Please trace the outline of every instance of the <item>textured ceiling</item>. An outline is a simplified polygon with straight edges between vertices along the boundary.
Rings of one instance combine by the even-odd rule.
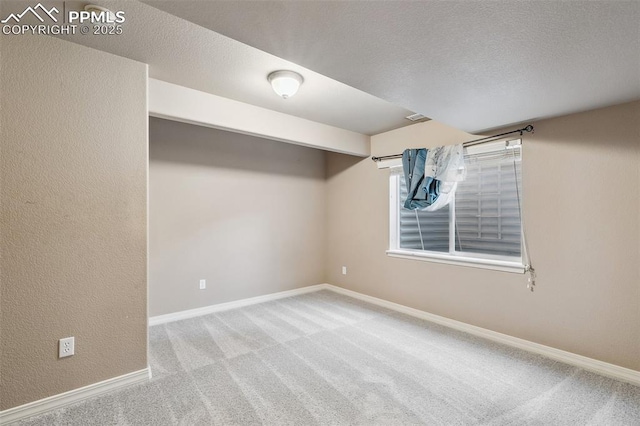
[[[242,42],[296,63],[366,92],[466,131],[475,132],[538,118],[555,116],[628,101],[640,98],[640,1],[562,1],[423,1],[405,2],[383,1],[342,2],[300,1],[275,2],[271,1],[146,1],[154,6]]]
[[[68,35],[60,38],[149,64],[150,77],[315,121],[366,134],[374,134],[411,124],[405,117],[413,112],[287,61],[140,2],[99,0],[95,2],[114,11],[124,10],[126,18],[122,35]],[[267,80],[268,73],[280,69],[289,69],[299,72],[306,80],[295,97],[283,100],[274,93]],[[66,6],[69,11],[88,2],[67,1]]]

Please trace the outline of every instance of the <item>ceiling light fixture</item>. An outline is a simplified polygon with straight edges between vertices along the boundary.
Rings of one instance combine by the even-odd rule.
[[[299,74],[295,72],[286,70],[279,70],[271,73],[267,76],[269,83],[270,82],[275,93],[285,99],[294,96],[297,92],[300,86],[304,81],[303,77]]]
[[[110,10],[104,7],[98,5],[92,4],[87,4],[84,8],[85,12],[95,13],[97,17],[102,15],[100,14],[105,14],[106,23],[112,23],[116,20],[116,15]]]

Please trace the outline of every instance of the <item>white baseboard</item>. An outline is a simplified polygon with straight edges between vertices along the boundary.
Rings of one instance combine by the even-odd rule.
[[[323,288],[373,304],[435,323],[473,335],[544,356],[548,358],[579,367],[589,371],[635,385],[640,387],[640,371],[630,369],[590,358],[504,334],[479,327],[409,307],[328,284],[323,284]]]
[[[5,410],[0,412],[0,425],[6,425],[26,418],[44,413],[51,410],[58,409],[63,407],[80,401],[86,399],[127,386],[148,381],[150,378],[150,371],[148,367],[144,369],[106,380],[83,387],[32,402],[16,407]]]
[[[326,288],[326,284],[319,284],[286,291],[279,292],[255,297],[217,304],[194,309],[187,310],[151,317],[149,319],[149,326],[152,326],[214,313],[265,302],[316,291]]]

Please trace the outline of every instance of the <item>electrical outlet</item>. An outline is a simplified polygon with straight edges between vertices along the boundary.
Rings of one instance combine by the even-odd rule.
[[[346,266],[342,266],[342,274],[345,275],[347,274],[347,268]]]
[[[75,351],[75,346],[74,337],[68,337],[59,340],[59,358],[67,357],[74,355]]]
[[[206,281],[205,279],[201,279],[199,282],[199,289],[204,290],[202,289],[206,289]]]

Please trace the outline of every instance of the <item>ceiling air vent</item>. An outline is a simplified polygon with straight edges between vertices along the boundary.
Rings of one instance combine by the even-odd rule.
[[[407,119],[413,122],[426,121],[430,119],[420,113],[416,113],[405,117]]]

